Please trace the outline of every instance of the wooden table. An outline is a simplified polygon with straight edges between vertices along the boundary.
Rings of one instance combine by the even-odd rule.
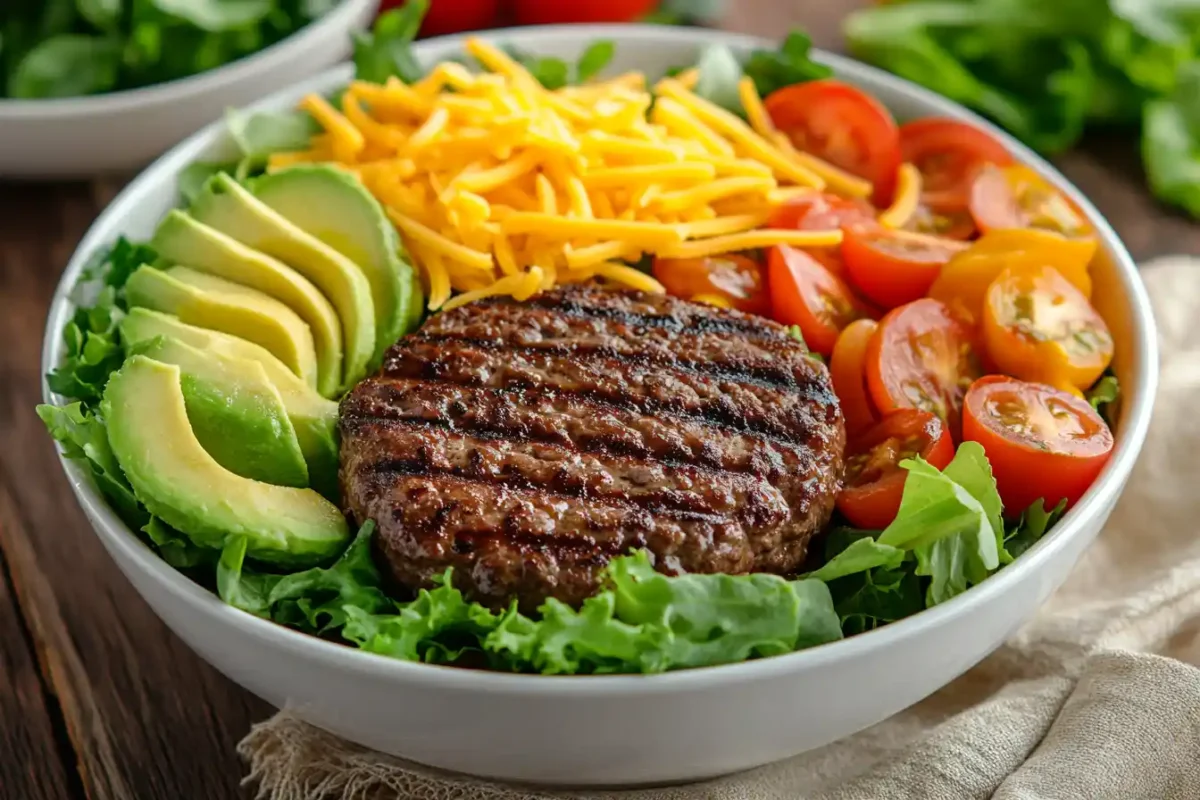
[[[0,183],[0,466],[0,800],[206,798],[237,798],[242,767],[234,753],[235,742],[271,709],[204,664],[160,622],[113,565],[78,509],[59,467],[52,443],[32,410],[40,398],[39,354],[46,309],[60,272],[88,225],[122,182],[110,180],[90,183],[28,184]],[[1200,253],[1200,226],[1163,210],[1145,192],[1133,134],[1094,138],[1059,163],[1108,216],[1138,259],[1169,252]],[[839,48],[838,20],[854,0],[729,0],[729,29],[775,37],[792,25],[805,23],[821,46]]]

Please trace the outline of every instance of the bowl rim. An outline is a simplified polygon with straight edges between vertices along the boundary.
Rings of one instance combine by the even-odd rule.
[[[885,650],[922,629],[936,627],[1001,599],[1025,574],[1049,563],[1103,511],[1127,480],[1147,434],[1158,381],[1158,346],[1150,302],[1132,257],[1107,221],[1084,195],[1049,163],[999,128],[956,103],[908,81],[847,57],[814,49],[814,56],[849,81],[868,80],[923,107],[931,114],[972,122],[999,139],[1014,155],[1068,195],[1083,210],[1113,262],[1129,307],[1133,340],[1131,358],[1132,384],[1126,391],[1113,457],[1084,496],[1051,531],[1016,561],[978,585],[944,603],[869,632],[779,656],[652,675],[553,676],[496,672],[399,660],[313,637],[235,609],[167,564],[122,522],[95,488],[84,468],[66,460],[58,447],[58,456],[77,498],[102,542],[192,610],[224,625],[231,625],[278,648],[358,675],[409,682],[418,686],[518,695],[566,694],[577,696],[679,692],[773,679],[787,673],[817,670]],[[224,124],[219,119],[200,130],[156,160],[125,187],[93,223],[76,249],[55,290],[47,318],[41,364],[44,402],[59,405],[63,401],[51,392],[44,375],[60,360],[62,326],[73,309],[69,293],[91,254],[113,237],[108,229],[140,203],[144,195],[195,158],[219,136]],[[736,49],[771,46],[769,40],[740,34],[647,25],[552,26],[502,29],[484,35],[509,37],[530,48],[565,37],[610,38],[618,43],[651,45],[667,41],[701,47],[718,42]],[[288,98],[333,87],[351,78],[351,65],[343,64],[264,98],[246,108],[252,111],[280,107]],[[424,57],[458,48],[471,32],[417,42],[418,55]]]
[[[309,48],[317,39],[330,35],[331,30],[351,27],[356,18],[378,4],[379,0],[343,0],[335,8],[263,49],[203,72],[145,86],[101,94],[59,98],[29,99],[0,98],[0,122],[23,120],[55,120],[68,117],[102,113],[107,114],[121,113],[157,103],[183,101],[201,94],[220,90],[243,79],[253,72],[268,71]]]

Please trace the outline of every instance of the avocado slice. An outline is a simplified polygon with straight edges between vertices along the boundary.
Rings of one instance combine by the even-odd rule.
[[[283,263],[253,249],[211,227],[198,222],[179,210],[172,210],[160,224],[151,242],[155,250],[167,260],[259,290],[292,308],[312,330],[317,362],[317,391],[326,396],[333,396],[340,388],[342,376],[342,332],[337,313],[329,302],[311,282]]]
[[[136,494],[150,512],[190,538],[198,546],[220,550],[232,536],[246,537],[248,556],[264,562],[295,567],[315,565],[331,559],[344,548],[349,539],[348,525],[340,510],[313,490],[276,486],[242,477],[222,467],[202,446],[194,434],[187,414],[179,367],[134,354],[109,380],[101,405],[112,449]]]
[[[258,343],[277,356],[296,374],[315,388],[317,367],[312,334],[307,325],[287,306],[255,290],[183,267],[173,267],[166,271],[143,265],[131,275],[126,285],[126,297],[130,306],[141,306],[176,315],[184,322],[214,329]]]
[[[226,174],[222,173],[211,179],[207,190],[198,197],[190,210],[195,219],[223,232],[246,245],[286,263],[314,283],[333,304],[341,321],[344,351],[342,387],[348,389],[364,377],[375,352],[376,340],[375,310],[370,285],[363,271],[339,252],[289,222]]]
[[[134,347],[133,352],[160,362],[177,365],[181,371],[181,383],[187,412],[194,434],[206,451],[222,466],[240,476],[272,484],[302,488],[309,487],[308,470],[293,427],[278,391],[271,383],[264,368],[257,362],[193,347],[173,338],[158,337]]]
[[[407,259],[395,229],[386,216],[381,205],[351,173],[330,165],[299,165],[254,179],[250,187],[256,197],[286,219],[341,253],[361,268],[370,283],[376,316],[376,354],[377,358],[402,335],[410,331],[413,302],[421,300],[412,296],[414,269]]]
[[[144,308],[132,308],[120,323],[121,338],[128,348],[161,336],[171,337],[200,350],[238,359],[244,359],[256,362],[265,370],[267,377],[279,393],[288,417],[292,424],[308,470],[311,487],[336,503],[340,498],[338,482],[339,450],[337,433],[338,403],[320,396],[286,367],[279,359],[257,344],[226,334],[186,324],[173,316]]]

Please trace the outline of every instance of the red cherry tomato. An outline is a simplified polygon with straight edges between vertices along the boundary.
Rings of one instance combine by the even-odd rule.
[[[914,409],[900,409],[889,414],[879,423],[848,443],[843,489],[836,501],[838,510],[856,527],[881,531],[894,520],[900,506],[907,470],[899,466],[901,461],[918,456],[939,470],[949,464],[954,455],[953,441],[941,419],[932,414]]]
[[[658,0],[514,0],[513,7],[517,23],[523,25],[574,23],[629,22],[644,16],[656,7]]]
[[[500,6],[499,0],[431,0],[429,9],[420,27],[420,35],[424,37],[488,28],[496,24]],[[407,0],[382,0],[380,12],[404,5]]]
[[[831,271],[805,252],[785,245],[770,248],[768,255],[768,282],[772,313],[775,320],[787,325],[798,325],[809,349],[826,356],[830,355],[841,330],[855,320],[867,316],[867,311],[846,284]]]
[[[922,174],[922,200],[932,209],[942,212],[961,211],[967,206],[973,181],[980,168],[989,163],[1004,167],[1014,162],[1006,148],[984,131],[970,124],[947,119],[927,118],[903,124],[899,130],[901,151],[904,161],[914,164]]]
[[[767,223],[767,227],[793,230],[827,230],[865,223],[873,223],[876,216],[875,208],[865,200],[844,198],[836,195],[814,192],[810,195],[800,197],[776,209]],[[844,265],[838,247],[823,248],[805,248],[807,252],[840,277],[845,277]]]
[[[925,296],[942,267],[956,253],[966,249],[966,245],[956,241],[907,232],[890,230],[877,226],[846,227],[841,253],[850,282],[870,301],[884,308],[894,308]]]
[[[972,239],[978,231],[974,219],[965,207],[949,211],[939,211],[922,202],[904,227],[907,231],[961,241]]]
[[[882,207],[891,201],[901,157],[899,131],[889,112],[876,100],[858,89],[831,78],[796,84],[775,91],[764,99],[765,107],[776,127],[788,135],[796,147],[872,182],[874,186],[873,202]]]
[[[669,294],[688,299],[700,297],[723,299],[728,306],[750,313],[765,314],[769,307],[763,272],[758,263],[747,257],[733,254],[685,259],[656,259],[652,269],[654,277],[662,283]]]
[[[1107,425],[1085,400],[1043,384],[1029,383],[1005,376],[987,376],[974,382],[966,394],[963,421],[963,438],[980,443],[988,456],[1006,512],[1010,515],[1019,514],[1041,497],[1048,509],[1064,498],[1069,506],[1077,502],[1094,481],[1111,455],[1114,439]]]
[[[924,298],[892,310],[881,321],[868,347],[867,366],[867,382],[876,408],[883,414],[901,408],[911,407],[933,413],[946,421],[952,434],[959,432],[963,393],[980,374],[969,329],[953,316],[946,305],[936,300]]]
[[[865,364],[868,344],[877,327],[877,322],[867,319],[861,319],[851,323],[841,333],[835,343],[829,362],[830,376],[843,413],[848,434],[853,436],[874,425],[879,418],[872,404],[866,384]]]
[[[986,233],[993,230],[1030,228],[1046,230],[1072,238],[1090,236],[1093,231],[1081,210],[1062,193],[1030,168],[1019,164],[1007,167],[984,166],[979,172],[972,185],[969,205],[970,211],[981,231]]]

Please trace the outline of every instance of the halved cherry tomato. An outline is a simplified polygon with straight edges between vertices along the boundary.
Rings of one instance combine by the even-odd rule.
[[[1055,269],[1048,267],[1027,267],[1005,270],[988,288],[984,310],[983,332],[988,354],[1003,372],[1025,380],[1036,381],[1076,393],[1093,384],[1108,366],[1113,358],[1113,340],[1105,323],[1083,294]]]
[[[966,250],[954,256],[940,272],[928,291],[929,296],[947,304],[955,314],[972,323],[981,321],[985,296],[989,285],[1006,269],[1045,266],[1053,266],[1088,298],[1091,294],[1091,282],[1088,266],[1096,251],[1097,244],[1094,238],[1069,239],[1048,231],[1032,229],[995,230],[984,235]]]
[[[882,319],[868,347],[866,375],[869,389],[876,408],[883,414],[901,408],[916,408],[933,413],[946,421],[952,434],[959,431],[963,392],[980,373],[969,330],[942,303],[927,297],[892,310]]]
[[[1007,167],[984,166],[978,173],[971,188],[969,207],[978,227],[985,232],[1002,229],[1033,228],[1051,231],[1070,237],[1091,235],[1092,230],[1084,215],[1069,199],[1030,168],[1021,164]]]
[[[688,299],[695,299],[700,296],[726,299],[729,307],[750,313],[765,314],[769,307],[763,271],[757,262],[744,256],[733,254],[684,259],[655,259],[652,270],[653,275],[666,289],[669,294]]]
[[[869,300],[885,308],[894,308],[925,296],[942,267],[955,254],[968,248],[964,243],[914,233],[864,225],[845,229],[841,253],[850,281]]]
[[[766,227],[793,230],[827,230],[865,223],[873,223],[877,213],[872,205],[865,200],[844,198],[836,195],[815,192],[811,195],[798,198],[776,209]],[[845,277],[844,265],[838,247],[823,248],[804,248],[808,253],[840,277]]]
[[[907,471],[898,465],[901,461],[918,456],[940,470],[950,463],[954,455],[953,441],[941,419],[930,413],[914,409],[900,409],[885,416],[881,422],[848,443],[843,488],[836,501],[838,510],[856,527],[875,530],[886,528],[894,519],[900,507]]]
[[[852,321],[837,338],[829,362],[829,370],[835,393],[839,400],[848,434],[852,436],[874,425],[878,420],[867,389],[865,369],[867,348],[871,337],[876,330],[877,322],[867,319]]]
[[[922,199],[930,208],[945,212],[964,210],[968,203],[973,182],[980,168],[989,163],[1004,167],[1014,162],[1006,148],[989,135],[975,126],[949,119],[927,118],[903,124],[899,130],[901,151],[904,161],[914,164],[922,174]]]
[[[571,0],[567,2],[560,0],[515,0],[513,5],[516,21],[522,25],[532,25],[566,23],[631,22],[650,12],[657,4],[656,0]]]
[[[1072,506],[1091,485],[1109,458],[1113,447],[1112,433],[1094,409],[1083,399],[1042,384],[1025,382],[1005,376],[987,376],[975,382],[966,394],[963,424],[964,439],[980,442],[988,456],[1006,512],[1010,515],[1018,514],[1042,497],[1048,510],[1064,498]]]
[[[977,230],[974,220],[965,208],[949,211],[938,211],[922,202],[904,227],[904,229],[909,231],[963,241],[970,239],[976,234]]]
[[[800,250],[784,245],[770,248],[768,255],[768,282],[773,319],[784,324],[799,326],[806,343],[811,350],[826,356],[830,355],[840,331],[853,321],[867,316],[867,311],[844,282],[810,255]]]
[[[890,202],[901,160],[899,130],[890,114],[878,101],[861,91],[837,80],[825,79],[795,84],[778,90],[765,97],[764,105],[776,127],[787,134],[797,148],[868,180],[874,185],[873,199],[877,205],[885,206]]]

